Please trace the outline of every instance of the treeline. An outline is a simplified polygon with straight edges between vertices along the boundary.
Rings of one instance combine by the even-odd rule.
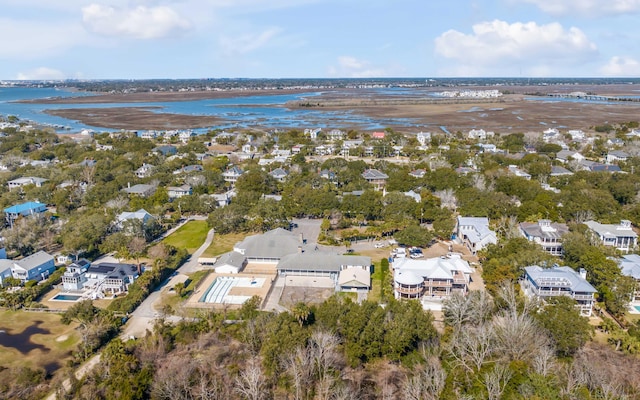
[[[511,286],[501,286],[494,299],[485,292],[472,292],[466,297],[455,295],[444,303],[444,329],[438,334],[432,314],[413,301],[399,302],[392,300],[383,306],[368,302],[357,304],[339,294],[318,305],[296,304],[290,311],[279,314],[255,311],[259,299],[250,302],[237,311],[204,312],[195,319],[174,324],[158,321],[153,332],[142,338],[125,342],[115,339],[103,351],[101,364],[80,381],[75,381],[68,398],[89,399],[273,399],[277,398],[306,399],[559,399],[633,398],[640,395],[638,360],[590,342],[594,329],[577,312],[570,298],[562,298],[545,306],[524,301]],[[231,324],[224,321],[242,319]]]

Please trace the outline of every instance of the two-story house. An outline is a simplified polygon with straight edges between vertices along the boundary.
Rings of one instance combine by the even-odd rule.
[[[535,297],[544,300],[557,296],[567,296],[573,298],[576,302],[581,315],[588,317],[592,315],[592,311],[595,300],[594,296],[597,291],[586,279],[586,272],[583,268],[578,272],[569,267],[561,267],[556,265],[551,268],[542,268],[539,266],[531,266],[525,267],[525,275],[521,282],[521,285],[525,294],[530,297]]]
[[[603,245],[615,247],[617,249],[624,252],[628,252],[636,247],[638,235],[634,231],[631,222],[628,220],[622,220],[619,225],[613,224],[602,224],[595,221],[592,220],[584,222],[595,235],[596,235]]]
[[[491,244],[497,244],[497,238],[496,233],[489,228],[489,219],[486,217],[466,217],[458,216],[456,226],[456,237],[459,242],[464,244],[473,254]]]
[[[563,254],[562,245],[562,236],[567,233],[569,230],[566,224],[556,223],[551,222],[550,220],[542,219],[536,223],[524,222],[520,223],[519,226],[521,234],[530,241],[538,244],[548,253],[556,256],[560,256]]]

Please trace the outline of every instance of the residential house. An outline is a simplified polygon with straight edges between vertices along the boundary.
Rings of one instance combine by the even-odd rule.
[[[125,227],[128,221],[140,221],[143,226],[145,226],[153,222],[156,219],[144,209],[140,209],[134,212],[123,212],[119,214],[116,218],[116,223],[117,227],[121,229]]]
[[[36,215],[47,211],[47,207],[45,204],[38,202],[26,202],[20,204],[9,207],[4,209],[5,216],[7,223],[12,224],[17,218],[21,216],[25,217],[27,216]]]
[[[498,151],[496,145],[492,144],[483,144],[481,143],[477,145],[480,147],[480,153],[497,153]]]
[[[193,190],[190,184],[184,184],[180,186],[171,186],[167,187],[167,192],[169,199],[169,200],[173,200],[177,198],[182,198],[180,197],[188,196],[193,194]]]
[[[282,168],[277,168],[272,171],[269,172],[269,175],[279,182],[283,182],[285,181],[289,174],[287,171]]]
[[[337,176],[333,171],[326,169],[319,171],[319,176],[324,179],[326,179],[333,183],[336,183],[337,185]]]
[[[573,172],[572,172],[565,168],[561,166],[552,166],[550,176],[568,176],[573,175]]]
[[[43,251],[39,251],[35,253],[19,260],[13,260],[12,275],[15,279],[19,279],[23,282],[34,280],[38,281],[46,279],[51,273],[55,271],[55,264],[53,256]]]
[[[145,131],[140,132],[140,138],[145,139],[151,140],[155,139],[161,135],[156,131],[154,130],[147,130]]]
[[[130,284],[134,282],[138,277],[140,272],[137,266],[133,264],[113,263],[104,262],[90,265],[86,272],[86,278],[97,281],[97,289],[108,293],[119,294],[127,291]]]
[[[392,264],[394,280],[394,295],[396,299],[443,299],[454,293],[467,294],[472,270],[467,261],[455,255],[446,256],[426,259],[413,259],[405,257],[395,258]]]
[[[338,129],[333,129],[327,133],[327,136],[328,140],[333,141],[339,141],[344,139],[344,132]]]
[[[91,262],[85,259],[80,259],[80,260],[73,262],[67,266],[62,278],[63,289],[66,291],[79,291],[83,289],[85,282],[87,282],[87,278],[85,274],[90,266]]]
[[[386,138],[385,137],[385,132],[383,131],[375,131],[377,132],[373,132],[371,136],[373,140],[374,139],[378,139],[378,140]]]
[[[362,173],[362,177],[369,183],[374,186],[375,190],[381,190],[386,184],[386,180],[388,179],[388,175],[376,169],[367,169]]]
[[[571,150],[560,150],[556,155],[556,160],[563,163],[567,163],[570,161],[574,160],[580,162],[586,159],[585,158],[585,157],[579,153]]]
[[[624,146],[625,142],[622,139],[618,138],[611,138],[607,140],[607,145],[610,146],[615,147],[619,147]]]
[[[468,133],[468,138],[471,139],[479,139],[481,140],[486,139],[486,131],[485,131],[482,129],[471,129]]]
[[[615,247],[616,249],[627,253],[631,251],[636,247],[638,235],[634,231],[631,222],[628,220],[622,220],[619,225],[613,224],[602,224],[595,221],[592,220],[584,222],[595,235],[596,235],[603,245]]]
[[[543,132],[543,135],[542,140],[546,143],[553,143],[561,140],[563,138],[562,137],[558,129],[554,128],[549,128]]]
[[[346,291],[369,291],[371,287],[370,271],[371,272],[371,257],[330,254],[312,250],[305,252],[296,252],[283,256],[278,263],[276,268],[279,275],[284,278],[293,276],[326,277],[330,278],[339,285],[339,290]]]
[[[152,151],[157,154],[167,157],[167,156],[176,155],[177,153],[177,149],[175,146],[169,145],[161,145],[163,146],[158,146],[153,149]]]
[[[187,174],[195,172],[200,172],[204,171],[202,165],[196,165],[198,164],[194,165],[190,165],[184,166],[174,171],[173,172],[174,175],[183,174]]]
[[[572,141],[582,142],[585,138],[585,133],[581,130],[577,129],[579,130],[571,130],[567,131],[567,134],[571,136]]]
[[[298,144],[291,147],[291,154],[295,155],[301,153],[301,152],[304,147],[304,145]]]
[[[145,198],[150,196],[154,194],[157,189],[157,186],[152,184],[138,184],[131,186],[129,183],[128,186],[122,189],[122,191],[130,195],[136,195]]]
[[[412,190],[410,190],[406,192],[403,192],[404,195],[413,199],[415,202],[420,203],[422,199],[420,193],[418,193]]]
[[[431,136],[432,136],[431,132],[419,132],[416,136],[417,141],[419,142],[421,146],[426,146],[430,145],[431,141]]]
[[[237,252],[247,257],[249,262],[260,263],[276,263],[284,256],[304,250],[307,246],[306,241],[300,236],[282,228],[278,228],[262,234],[249,236],[235,245],[233,251]]]
[[[586,270],[582,269],[578,272],[569,267],[555,265],[551,268],[542,268],[539,266],[531,266],[525,267],[525,275],[521,282],[524,293],[529,297],[544,300],[559,296],[567,296],[575,300],[581,315],[588,317],[592,315],[592,311],[595,300],[594,296],[597,291],[586,279]]]
[[[304,131],[304,135],[307,136],[308,136],[313,140],[317,139],[318,135],[321,131],[321,128],[312,129],[310,128],[306,128]]]
[[[588,160],[584,160],[580,163],[580,167],[584,170],[595,172],[607,172],[612,173],[617,172],[621,172],[620,166],[613,164],[604,164]]]
[[[633,278],[636,282],[636,287],[632,295],[631,301],[635,303],[640,303],[640,255],[636,254],[627,254],[616,260],[621,270],[622,275],[628,276]]]
[[[4,259],[0,259],[0,286],[4,286],[5,280],[8,278],[12,278],[13,276],[12,275],[13,261],[11,260]]]
[[[227,193],[217,194],[211,194],[210,196],[216,203],[218,208],[219,207],[223,207],[230,204],[232,199],[236,194],[234,190],[233,189],[226,192]]]
[[[374,146],[365,146],[364,148],[363,155],[366,157],[373,157],[374,155]]]
[[[520,169],[515,165],[509,165],[508,168],[509,172],[514,175],[518,177],[522,177],[528,180],[532,179],[531,178],[531,175],[524,171]]]
[[[8,187],[11,192],[12,189],[19,188],[29,185],[34,185],[37,187],[41,187],[44,182],[48,181],[47,179],[36,177],[21,177],[23,178],[18,178],[7,182]]]
[[[335,149],[333,145],[319,145],[314,148],[314,153],[317,155],[322,156],[331,155],[333,154]]]
[[[113,145],[106,145],[98,143],[96,143],[96,151],[109,151],[113,150]]]
[[[422,169],[417,169],[415,170],[411,170],[413,171],[409,172],[409,175],[415,178],[422,178],[425,176],[426,172],[426,170]]]
[[[630,155],[627,153],[623,151],[619,150],[613,150],[609,151],[606,157],[606,163],[609,164],[620,162],[625,162],[629,159]]]
[[[223,178],[225,182],[230,182],[228,183],[234,184],[236,183],[238,179],[244,172],[243,170],[236,166],[232,166],[234,167],[229,168],[222,173]]]
[[[490,244],[497,244],[497,234],[489,228],[489,219],[486,217],[468,217],[458,216],[457,219],[455,231],[457,241],[463,244],[474,254],[481,250]]]
[[[156,168],[154,165],[143,163],[144,164],[135,171],[135,175],[139,178],[146,178],[151,176],[153,172]]]
[[[563,255],[562,244],[562,236],[567,233],[569,230],[566,224],[556,223],[551,222],[550,220],[542,219],[536,223],[524,222],[520,223],[519,226],[521,234],[530,241],[539,244],[547,252],[552,255],[559,256]]]
[[[184,143],[186,143],[193,137],[197,135],[191,130],[183,130],[178,133],[178,137],[181,142]]]

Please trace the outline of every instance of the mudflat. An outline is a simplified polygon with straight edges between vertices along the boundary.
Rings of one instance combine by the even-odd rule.
[[[433,130],[443,127],[450,132],[465,131],[475,128],[507,133],[512,132],[540,131],[550,127],[590,130],[593,126],[608,123],[621,123],[639,119],[640,102],[564,101],[555,101],[548,95],[581,92],[607,96],[638,96],[637,85],[555,85],[551,86],[530,86],[496,87],[506,95],[493,99],[434,99],[431,92],[447,90],[486,90],[494,87],[426,88],[406,90],[397,95],[369,89],[337,89],[323,90],[321,95],[288,103],[288,109],[309,109],[334,112],[323,121],[327,125],[345,129],[364,129],[356,125],[345,123],[339,116],[343,113],[357,114],[382,119],[407,119],[407,127],[393,127],[404,131]],[[131,107],[46,110],[51,114],[80,121],[88,125],[117,129],[182,129],[207,127],[230,122],[215,116],[186,115],[154,112],[151,107]],[[273,95],[307,93],[314,90],[285,89],[279,90],[256,90],[153,92],[114,94],[37,100],[38,103],[65,104],[95,104],[179,101],[215,98],[229,98],[259,95]],[[273,128],[265,124],[264,129]]]

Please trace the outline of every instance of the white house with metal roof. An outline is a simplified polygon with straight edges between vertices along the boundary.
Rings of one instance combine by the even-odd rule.
[[[628,220],[623,220],[618,224],[602,224],[595,221],[591,220],[584,222],[595,235],[596,235],[603,245],[615,247],[616,249],[624,252],[628,252],[635,248],[637,244],[637,240],[638,236],[633,229],[631,222]]]
[[[636,282],[636,288],[633,293],[632,302],[640,305],[640,255],[636,254],[627,254],[616,260],[621,270],[622,275],[628,276],[633,278]]]
[[[18,188],[29,185],[34,185],[37,187],[41,187],[44,182],[48,181],[47,179],[38,177],[22,177],[20,178],[14,179],[7,182],[7,185],[10,191],[13,189]]]
[[[386,180],[388,179],[388,175],[376,169],[367,169],[362,173],[362,177],[369,183],[373,185],[376,190],[381,190],[386,184]]]
[[[489,219],[486,217],[466,217],[458,216],[456,226],[456,239],[467,247],[473,254],[491,244],[497,244],[497,234],[489,228]]]
[[[527,296],[533,298],[538,298],[544,300],[558,296],[567,296],[573,298],[576,302],[581,315],[588,317],[592,315],[592,311],[595,300],[594,296],[597,291],[586,279],[586,272],[583,268],[578,272],[569,267],[555,265],[551,268],[543,268],[539,266],[531,266],[525,267],[525,275],[521,282],[522,289]]]
[[[445,298],[454,293],[467,294],[470,276],[473,271],[467,262],[457,255],[446,256],[426,259],[396,258],[392,263],[394,282],[394,296],[398,299],[440,299]]]

